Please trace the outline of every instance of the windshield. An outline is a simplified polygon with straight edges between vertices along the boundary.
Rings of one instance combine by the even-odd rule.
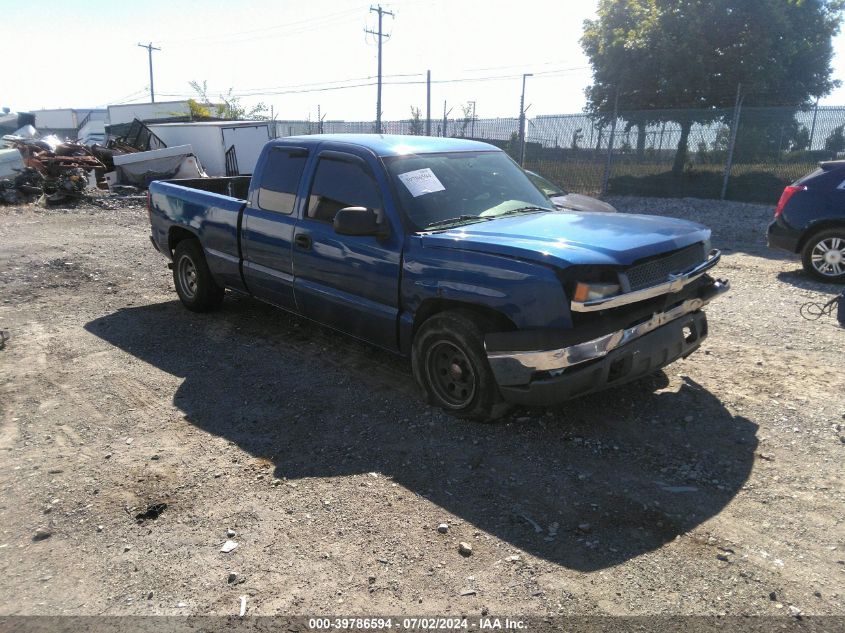
[[[385,158],[386,167],[394,183],[404,212],[416,230],[483,221],[505,214],[554,210],[553,205],[529,180],[525,173],[502,151],[485,152],[461,152],[413,155]]]

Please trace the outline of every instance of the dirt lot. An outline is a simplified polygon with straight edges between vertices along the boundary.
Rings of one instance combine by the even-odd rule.
[[[0,355],[1,402],[0,614],[237,614],[246,595],[248,614],[672,614],[845,615],[845,487],[842,480],[845,451],[845,334],[830,317],[811,323],[798,316],[801,303],[828,300],[838,289],[806,279],[795,259],[766,250],[762,235],[771,208],[718,202],[626,199],[613,201],[622,209],[682,215],[717,227],[713,244],[727,250],[718,275],[730,278],[734,290],[708,308],[712,334],[699,352],[650,379],[549,410],[519,410],[497,426],[458,422],[423,404],[404,361],[248,299],[229,298],[219,312],[199,316],[180,308],[165,261],[149,244],[143,207],[52,209],[0,206],[0,327],[13,336]],[[136,516],[159,504],[167,504],[158,518]],[[238,549],[220,553],[230,529]],[[460,541],[472,544],[472,556],[458,554]]]

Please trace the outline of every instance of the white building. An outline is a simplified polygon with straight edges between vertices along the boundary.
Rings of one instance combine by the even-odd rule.
[[[30,111],[35,117],[35,126],[41,135],[55,135],[62,139],[79,140],[86,144],[103,143],[105,139],[105,122],[107,111],[103,109],[59,108],[61,109],[46,109]]]

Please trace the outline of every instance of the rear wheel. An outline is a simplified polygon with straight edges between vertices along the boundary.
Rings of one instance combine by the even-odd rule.
[[[802,252],[802,262],[805,270],[818,279],[829,282],[845,283],[845,229],[839,228],[819,232],[811,237],[807,241]]]
[[[457,417],[486,422],[492,421],[506,413],[509,407],[503,402],[486,356],[483,339],[484,331],[490,331],[491,325],[487,320],[472,313],[461,311],[450,311],[433,316],[421,326],[414,339],[412,354],[412,363],[415,376],[427,394],[430,403]]]
[[[185,307],[196,312],[207,312],[217,307],[223,302],[224,290],[215,283],[209,269],[201,246],[198,241],[191,239],[180,241],[174,252],[174,260],[173,271],[174,283],[178,296]]]

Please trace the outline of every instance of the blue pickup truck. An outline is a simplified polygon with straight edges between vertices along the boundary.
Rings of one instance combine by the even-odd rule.
[[[710,247],[710,229],[687,221],[640,215],[585,213],[558,210],[504,152],[488,144],[460,139],[367,135],[318,135],[269,141],[251,177],[155,181],[149,188],[150,241],[171,263],[176,291],[187,309],[206,312],[222,303],[225,289],[249,295],[410,358],[414,375],[432,403],[459,417],[486,421],[500,416],[510,404],[549,405],[642,377],[698,349],[707,334],[707,320],[701,308],[730,286],[708,274],[721,255]]]

